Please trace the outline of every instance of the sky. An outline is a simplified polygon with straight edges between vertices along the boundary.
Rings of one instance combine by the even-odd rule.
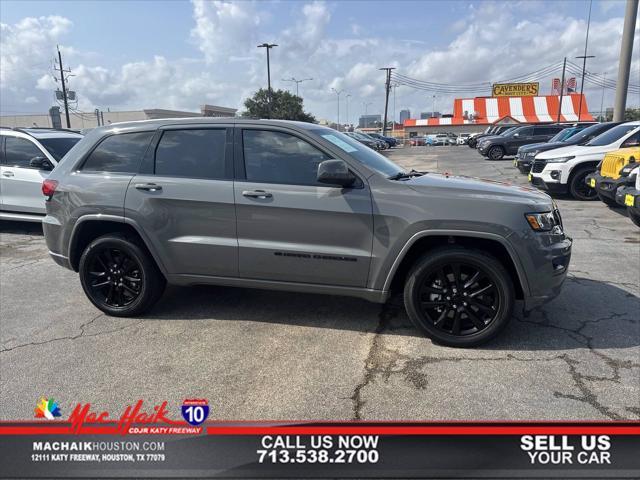
[[[197,111],[203,103],[242,109],[244,99],[267,83],[265,50],[255,47],[264,42],[279,44],[271,52],[271,87],[295,91],[295,84],[283,79],[313,78],[300,84],[305,109],[320,119],[337,120],[339,104],[341,122],[356,123],[360,114],[383,114],[385,73],[379,67],[395,67],[397,74],[424,81],[453,85],[501,81],[561,63],[564,56],[578,64],[577,56],[583,54],[589,4],[588,0],[554,1],[261,1],[230,2],[197,0],[99,1],[32,1],[0,0],[0,115],[46,112],[56,101],[52,64],[59,44],[65,66],[71,69],[70,87],[79,97],[74,110],[133,110],[157,108]],[[588,52],[587,70],[616,79],[625,2],[613,0],[593,0]],[[414,119],[423,111],[452,112],[454,98],[468,96],[422,90],[401,84],[392,90],[388,116],[398,118],[401,109],[409,109]],[[613,105],[614,90],[604,90],[586,83],[585,90],[590,111]],[[636,25],[631,83],[640,84],[640,18]],[[561,75],[558,70],[539,80],[541,93],[548,95],[552,77]],[[640,97],[630,94],[627,105],[640,106]],[[332,89],[342,92],[339,98]]]

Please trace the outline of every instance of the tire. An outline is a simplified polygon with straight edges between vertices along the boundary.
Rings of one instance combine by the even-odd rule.
[[[627,207],[627,212],[630,219],[637,227],[640,227],[640,214],[633,211],[632,207]]]
[[[471,148],[476,148],[477,142],[478,141],[474,139],[470,139],[467,144],[468,147]]]
[[[605,196],[598,194],[598,198],[609,207],[612,208],[621,208],[622,206],[617,203],[614,199],[611,199]]]
[[[505,151],[503,147],[499,146],[494,146],[489,149],[487,153],[487,157],[492,160],[500,160],[504,157],[505,153]]]
[[[574,199],[585,201],[590,201],[598,199],[597,191],[586,185],[585,181],[585,177],[595,171],[597,167],[594,166],[590,167],[577,168],[573,171],[569,180],[569,192]]]
[[[162,297],[166,281],[150,254],[136,239],[120,234],[109,234],[92,241],[82,254],[79,265],[79,275],[84,292],[92,303],[99,309],[110,316],[125,317],[137,316],[149,310]]]
[[[495,337],[506,325],[512,316],[515,294],[512,279],[503,265],[493,256],[482,251],[453,246],[439,248],[421,257],[412,268],[407,277],[404,289],[404,303],[409,317],[416,327],[437,343],[453,347],[473,347],[486,342]],[[477,280],[470,284],[476,272],[478,272]],[[454,283],[456,268],[458,273],[458,281]]]

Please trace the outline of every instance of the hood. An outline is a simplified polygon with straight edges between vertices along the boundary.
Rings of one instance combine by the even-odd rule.
[[[537,159],[545,160],[551,158],[567,156],[580,156],[604,154],[610,151],[617,149],[617,147],[610,145],[601,146],[571,145],[546,151],[537,155]]]
[[[513,201],[523,203],[543,205],[547,208],[552,202],[549,196],[535,188],[516,184],[472,177],[432,173],[428,173],[421,176],[412,178],[402,182],[418,192],[427,187],[430,191],[441,188],[446,192],[455,196],[484,197],[494,197],[501,198],[506,201]]]

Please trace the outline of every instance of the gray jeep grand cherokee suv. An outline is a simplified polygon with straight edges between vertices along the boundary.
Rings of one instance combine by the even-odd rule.
[[[135,316],[149,309],[161,296],[166,283],[181,285],[209,284],[355,296],[384,303],[393,291],[403,291],[407,311],[414,324],[439,343],[455,346],[474,346],[496,335],[510,319],[516,298],[523,300],[527,311],[557,296],[567,272],[572,242],[564,233],[560,216],[550,197],[536,190],[473,178],[403,170],[383,156],[347,136],[316,124],[260,120],[189,118],[123,123],[95,129],[73,148],[42,185],[48,211],[43,223],[49,252],[59,265],[78,271],[84,291],[94,305],[111,316]]]

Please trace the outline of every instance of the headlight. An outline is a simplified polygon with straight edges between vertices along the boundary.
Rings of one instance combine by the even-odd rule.
[[[619,172],[619,176],[626,177],[638,166],[634,163],[630,163],[622,168]]]
[[[565,156],[567,157],[561,157],[551,158],[544,160],[548,163],[562,163],[566,162],[575,158],[575,156]]]
[[[553,212],[544,212],[542,213],[536,213],[524,214],[527,220],[533,230],[538,231],[545,232],[550,231],[556,227],[560,227]]]

